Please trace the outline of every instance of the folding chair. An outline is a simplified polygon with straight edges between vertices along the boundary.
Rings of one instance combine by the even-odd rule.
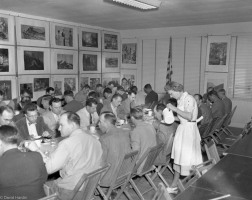
[[[85,199],[90,200],[95,198],[93,197],[98,184],[101,179],[104,175],[107,170],[109,169],[110,165],[107,165],[103,167],[92,172],[88,174],[84,174],[78,182],[74,189],[73,196],[69,199],[72,200]],[[78,199],[77,196],[77,192],[78,194]]]
[[[178,187],[181,192],[183,191],[193,183],[200,177],[198,173],[195,171],[193,171],[190,175],[183,179],[178,181]]]
[[[97,188],[101,195],[102,195],[103,199],[108,200],[113,190],[120,188],[115,198],[114,197],[115,200],[119,199],[119,198],[123,192],[124,192],[126,196],[130,199],[132,199],[131,197],[125,189],[128,183],[132,173],[134,167],[136,163],[136,161],[138,157],[138,151],[134,151],[125,155],[124,158],[119,165],[118,169],[116,171],[113,179],[110,186],[107,191],[105,195],[105,193],[102,189],[100,185]]]
[[[130,183],[137,194],[141,200],[145,200],[144,199],[143,195],[153,189],[154,189],[156,192],[157,188],[154,183],[150,176],[152,176],[149,174],[157,168],[154,165],[155,160],[158,155],[162,149],[163,148],[163,144],[160,144],[158,145],[148,149],[140,159],[134,169],[129,183]],[[150,189],[142,193],[140,191],[133,179],[134,177],[138,177],[136,176],[142,177],[144,176],[149,183],[150,183],[151,187]],[[141,172],[137,172],[139,167],[143,164],[141,163],[144,163],[143,168],[142,166]]]
[[[252,116],[251,119],[244,127],[241,134],[242,136],[243,137],[250,133],[252,129]]]
[[[201,176],[214,166],[216,163],[215,159],[210,159],[198,165],[194,166],[193,165],[193,169],[197,172],[199,176]]]
[[[40,200],[59,200],[58,193],[55,193],[53,194],[43,198],[37,199]]]
[[[235,106],[232,111],[228,114],[225,120],[221,129],[221,131],[225,132],[227,135],[234,135],[228,128],[228,127],[230,124],[234,114],[237,108],[237,106]]]
[[[206,149],[207,156],[209,160],[213,159],[216,163],[220,161],[220,159],[215,143],[213,140],[214,139],[211,139],[207,142],[206,142],[204,146],[205,146],[205,151]]]
[[[172,200],[172,198],[166,189],[166,188],[163,183],[159,183],[158,185],[158,189],[155,194],[153,198],[151,199],[154,200]]]

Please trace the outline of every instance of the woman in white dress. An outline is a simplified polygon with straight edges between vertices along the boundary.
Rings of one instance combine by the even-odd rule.
[[[169,193],[177,193],[177,183],[181,174],[183,176],[188,176],[190,173],[192,165],[197,165],[203,162],[202,159],[201,149],[200,142],[201,140],[199,132],[196,121],[198,112],[197,104],[194,98],[186,92],[184,92],[184,88],[181,84],[174,82],[170,82],[166,86],[171,97],[177,99],[178,103],[177,108],[171,104],[167,104],[167,108],[177,113],[178,119],[180,120],[180,124],[177,129],[175,135],[172,151],[172,155],[171,156],[174,160],[174,165],[173,167],[175,171],[173,181],[170,187],[167,189]]]

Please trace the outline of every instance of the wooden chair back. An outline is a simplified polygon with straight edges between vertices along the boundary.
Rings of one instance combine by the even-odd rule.
[[[183,191],[193,183],[200,177],[198,173],[195,171],[194,170],[191,174],[182,180],[179,180],[178,183],[178,187],[181,192]]]
[[[78,182],[74,189],[73,195],[71,199],[71,200],[75,200],[77,198],[75,198],[78,192],[79,192],[78,196],[81,196],[81,199],[85,199],[89,200],[93,198],[94,193],[99,182],[105,173],[109,168],[111,166],[107,165],[103,167],[92,172],[88,174],[84,174]]]
[[[204,144],[208,159],[211,160],[209,159],[214,159],[216,163],[220,160],[220,159],[215,143],[213,140],[214,139],[210,139],[207,143],[206,141],[205,144]]]
[[[163,183],[159,183],[158,185],[158,189],[155,194],[153,198],[151,199],[154,200],[172,200],[172,198],[166,189],[166,188]]]
[[[204,138],[208,136],[211,130],[212,130],[215,123],[215,120],[212,119],[209,123],[204,125],[199,129],[201,137]]]
[[[214,166],[216,163],[217,162],[213,159],[209,159],[211,160],[208,160],[200,164],[193,167],[196,172],[197,172],[199,176],[201,176]]]
[[[58,193],[55,193],[53,194],[43,198],[37,199],[40,200],[59,200]]]

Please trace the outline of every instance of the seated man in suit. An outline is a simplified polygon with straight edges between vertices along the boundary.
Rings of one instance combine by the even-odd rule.
[[[150,84],[146,84],[144,87],[144,92],[148,95],[145,98],[145,106],[147,106],[149,108],[154,108],[155,106],[158,102],[158,94],[152,90],[152,86]]]
[[[226,95],[226,93],[225,89],[219,89],[217,93],[219,98],[223,101],[225,109],[225,114],[228,114],[232,112],[232,102]]]
[[[131,151],[130,142],[129,131],[123,130],[125,129],[117,128],[115,127],[116,119],[115,115],[113,113],[109,112],[103,112],[100,117],[100,121],[99,126],[103,134],[100,138],[101,146],[102,144],[103,154],[103,162],[106,163],[110,163],[110,167],[108,171],[102,179],[100,185],[106,187],[110,186],[111,182],[113,179],[116,171],[120,162],[125,157],[123,156]]]
[[[42,117],[38,116],[37,106],[36,105],[32,103],[28,103],[24,108],[24,111],[25,117],[16,122],[16,126],[22,139],[27,140],[31,138],[35,138],[39,136],[51,137],[53,134],[53,133],[48,127],[45,123]]]
[[[96,99],[97,103],[97,107],[96,110],[98,115],[100,115],[101,110],[103,106],[103,101],[101,97],[99,97],[97,92],[93,91],[91,91],[88,95],[88,99],[93,98],[91,99]]]
[[[55,136],[58,137],[59,135],[58,131],[59,121],[60,115],[65,112],[62,108],[62,103],[60,99],[58,98],[54,98],[50,100],[49,104],[50,106],[50,110],[42,114],[42,116],[46,125],[48,126],[51,131],[53,131]]]
[[[42,107],[41,103],[42,105],[42,100],[44,96],[48,95],[52,97],[52,99],[55,95],[55,91],[54,88],[50,87],[46,88],[46,94],[42,96],[37,99],[37,105],[40,107]]]
[[[91,124],[96,125],[99,120],[99,117],[96,111],[97,105],[97,101],[95,99],[91,98],[86,100],[86,106],[78,111],[77,113],[80,117],[80,126],[83,130],[87,130],[88,128]]]
[[[28,200],[33,200],[41,198],[45,196],[43,185],[47,179],[47,172],[42,157],[39,153],[35,152],[22,152],[18,150],[18,146],[19,136],[17,129],[11,126],[4,125],[0,127],[0,191],[0,197],[23,197]]]
[[[209,101],[212,102],[211,108],[212,114],[213,119],[217,119],[218,120],[222,118],[225,114],[225,106],[222,100],[220,99],[219,98],[217,92],[215,90],[211,90],[213,91],[208,92],[207,96],[208,96]]]
[[[1,106],[0,109],[0,126],[6,125],[10,125],[15,126],[13,121],[14,113],[14,109],[13,111],[12,107],[8,106]]]
[[[107,104],[104,104],[103,109],[102,107],[101,113],[105,112],[106,111],[111,112],[115,115],[117,119],[125,119],[126,115],[126,114],[121,106],[122,98],[123,97],[119,94],[115,94],[112,96],[111,103]]]
[[[134,108],[135,106],[136,92],[132,91],[129,91],[127,97],[128,95],[127,100],[126,98],[123,102],[122,100],[122,105],[121,105],[124,110],[124,111],[126,114],[127,115],[131,114],[130,113],[131,108]]]
[[[112,90],[109,88],[105,88],[103,92],[104,99],[103,100],[103,105],[110,104],[111,103],[111,99],[113,95],[112,94]]]
[[[83,108],[83,104],[81,102],[77,101],[74,99],[74,95],[73,91],[69,90],[66,90],[64,93],[64,99],[66,103],[66,105],[62,108],[66,111],[69,111],[76,112],[81,109]]]

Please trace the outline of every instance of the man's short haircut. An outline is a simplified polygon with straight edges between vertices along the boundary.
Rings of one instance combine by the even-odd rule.
[[[67,96],[74,97],[74,95],[73,91],[69,90],[65,90],[67,91],[64,91],[64,96]]]
[[[148,89],[152,90],[152,86],[150,84],[146,84],[144,87],[144,89]]]
[[[113,81],[109,81],[108,85],[112,85],[112,83],[115,87],[116,83]]]
[[[103,94],[108,93],[108,94],[112,94],[112,90],[109,88],[105,88],[103,92]]]
[[[100,114],[103,115],[104,115],[104,118],[107,122],[108,120],[111,124],[115,125],[116,121],[117,121],[116,117],[112,112],[106,111]]]
[[[98,84],[97,83],[96,88],[101,87],[103,87],[102,84]]]
[[[80,126],[80,119],[79,115],[74,112],[70,111],[68,111],[60,115],[62,116],[63,115],[67,115],[67,119],[69,123],[70,122],[74,123],[79,126]]]
[[[57,103],[61,102],[61,99],[55,97],[51,99],[49,103],[49,104],[51,107],[53,103]]]
[[[93,98],[89,98],[88,100],[87,98],[86,105],[87,106],[92,107],[93,103],[95,105],[97,105],[97,100]]]
[[[134,91],[130,90],[128,91],[128,95],[136,94],[134,95],[138,94]]]
[[[174,106],[177,107],[177,100],[175,98],[171,98],[167,100],[167,104],[170,103]]]
[[[96,99],[98,96],[96,92],[95,91],[91,91],[90,93],[89,91],[88,98],[91,98]]]
[[[136,92],[137,95],[138,90],[137,86],[132,86],[131,85],[130,90]]]
[[[132,108],[130,112],[131,116],[138,120],[144,119],[143,118],[143,112],[142,108],[138,107],[134,107],[136,108]]]
[[[6,111],[10,113],[13,113],[14,115],[14,111],[13,108],[7,105],[3,106],[0,106],[0,115],[2,115],[4,111]]]
[[[162,111],[167,107],[162,103],[158,103],[160,104],[157,104],[156,110],[158,111]]]
[[[4,94],[2,90],[0,90],[0,96],[3,96]]]
[[[208,97],[213,95],[217,97],[218,97],[218,95],[216,91],[214,90],[210,91],[207,93],[207,95]]]
[[[50,101],[52,98],[52,96],[47,94],[48,95],[44,95],[42,98],[42,100]],[[42,101],[41,100],[41,102],[42,102]]]
[[[225,95],[226,94],[226,90],[222,88],[223,89],[220,89],[217,91]]]
[[[84,89],[90,89],[90,86],[87,84],[85,84],[83,88]]]
[[[19,142],[20,137],[19,136],[18,131],[15,127],[8,125],[4,125],[0,127],[0,140],[6,144],[18,144]]]
[[[54,88],[53,87],[50,87],[46,88],[46,93],[49,93],[50,91],[54,91]]]
[[[28,111],[37,111],[37,105],[33,103],[27,103],[24,107],[23,111],[25,115],[26,114],[27,114]]]
[[[119,85],[117,87],[117,91],[123,91],[124,92],[125,91],[123,87]]]
[[[114,94],[111,99],[112,102],[114,100],[112,99],[117,99],[119,96],[122,100],[123,99],[122,95],[118,94]]]
[[[22,95],[26,93],[30,96],[31,96],[31,94],[30,90],[26,89],[22,89],[20,92],[21,96]]]
[[[194,96],[197,96],[199,100],[202,100],[203,98],[201,94],[194,94]]]

